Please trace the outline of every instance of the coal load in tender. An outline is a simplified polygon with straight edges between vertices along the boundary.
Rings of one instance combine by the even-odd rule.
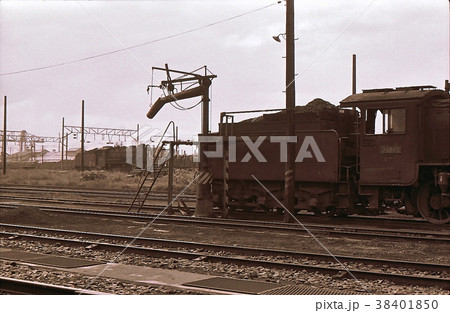
[[[295,110],[296,115],[298,114],[302,115],[304,119],[316,119],[320,117],[320,119],[336,119],[339,111],[339,108],[329,102],[319,98],[316,98],[307,104],[303,106],[296,106],[294,110]],[[265,114],[256,118],[252,118],[241,121],[240,123],[248,123],[261,122],[269,120],[276,120],[285,119],[285,111],[271,114]]]

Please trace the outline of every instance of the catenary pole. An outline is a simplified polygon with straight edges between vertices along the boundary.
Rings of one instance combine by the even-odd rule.
[[[7,133],[7,96],[4,96],[4,121],[3,126],[4,124],[3,131],[3,135],[2,154],[2,165],[3,175],[6,175],[6,157]]]
[[[83,173],[84,169],[84,100],[82,100],[81,117],[81,170]]]

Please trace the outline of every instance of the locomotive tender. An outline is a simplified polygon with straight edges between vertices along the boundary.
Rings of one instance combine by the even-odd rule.
[[[317,215],[380,214],[386,208],[394,208],[403,213],[422,217],[432,223],[441,224],[450,222],[450,191],[449,187],[450,169],[450,112],[448,84],[445,91],[431,86],[420,86],[367,90],[350,96],[341,101],[338,108],[318,98],[306,106],[295,107],[296,150],[295,189],[295,209],[312,211]],[[257,118],[234,123],[221,121],[218,132],[209,135],[221,137],[223,154],[217,158],[218,143],[213,141],[204,144],[206,157],[202,160],[213,176],[212,189],[213,205],[231,210],[238,208],[250,209],[282,210],[284,192],[285,160],[283,153],[287,143],[285,125],[286,118],[285,110],[277,113],[265,114]]]

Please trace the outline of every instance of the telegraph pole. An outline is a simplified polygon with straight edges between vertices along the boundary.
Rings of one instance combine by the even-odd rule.
[[[295,136],[295,117],[294,113],[295,105],[295,56],[294,9],[294,0],[287,0],[286,3],[286,98],[287,136]],[[290,222],[293,220],[292,216],[295,211],[295,152],[296,142],[287,142],[287,159],[285,171],[285,199],[284,204],[287,211],[284,212],[284,222]]]
[[[6,175],[6,155],[7,131],[7,96],[4,96],[4,125],[3,136],[2,155],[2,163],[3,175]]]
[[[81,172],[85,171],[84,170],[84,100],[82,100],[81,121]]]

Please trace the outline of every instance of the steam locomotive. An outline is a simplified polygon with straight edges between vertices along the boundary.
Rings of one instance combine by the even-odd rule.
[[[338,107],[319,99],[295,108],[296,152],[295,175],[295,210],[307,210],[321,216],[359,214],[374,215],[383,213],[387,208],[411,215],[420,216],[432,223],[441,224],[450,222],[450,191],[449,187],[450,167],[450,113],[448,82],[444,91],[432,86],[419,86],[366,90],[343,99]],[[267,211],[281,211],[284,199],[285,147],[293,139],[286,137],[286,111],[267,113],[254,119],[235,122],[226,114],[222,115],[218,132],[210,134],[212,140],[204,145],[205,157],[201,160],[212,175],[212,185],[211,189],[214,206],[230,210],[241,208],[246,210],[263,209]],[[215,138],[219,138],[222,148],[218,149],[218,142]]]

